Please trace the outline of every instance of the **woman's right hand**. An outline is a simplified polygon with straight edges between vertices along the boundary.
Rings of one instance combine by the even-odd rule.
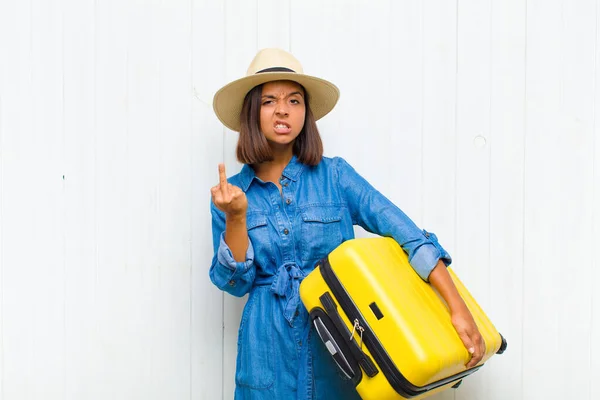
[[[219,164],[219,184],[211,188],[212,200],[216,207],[225,213],[227,217],[245,217],[247,208],[247,199],[245,193],[238,187],[227,182],[224,164]]]

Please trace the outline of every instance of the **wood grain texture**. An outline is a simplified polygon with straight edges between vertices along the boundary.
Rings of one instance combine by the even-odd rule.
[[[191,323],[192,353],[191,375],[192,379],[192,399],[224,399],[233,397],[223,395],[224,385],[224,351],[223,294],[210,282],[208,273],[213,253],[210,207],[210,188],[218,182],[217,163],[222,162],[223,148],[223,127],[212,111],[212,95],[225,78],[225,40],[226,26],[225,3],[207,0],[191,2],[192,30],[192,73],[193,88],[192,131],[192,145],[190,150],[192,162],[192,179],[190,183],[192,191],[192,217],[191,221],[192,237],[191,245],[192,263],[191,285],[192,295]],[[214,40],[205,40],[209,36]],[[231,367],[226,372],[230,373]]]
[[[593,139],[593,97],[595,29],[595,5],[591,2],[565,3],[564,2],[528,2],[527,61],[527,126],[525,146],[525,215],[524,236],[525,258],[523,317],[523,397],[535,399],[573,397],[572,387],[577,387],[578,396],[589,398],[590,371],[569,367],[576,365],[590,365],[590,343],[586,340],[577,340],[573,345],[573,338],[588,338],[590,330],[591,281],[579,279],[591,273],[592,257],[588,250],[591,246],[592,213]],[[544,383],[562,380],[573,384],[568,386],[550,387]],[[552,356],[567,368],[557,368],[550,363]]]
[[[228,399],[233,398],[237,334],[244,301],[222,293],[209,281],[208,270],[213,254],[208,191],[217,181],[217,163],[225,162],[229,177],[242,168],[234,157],[238,134],[224,129],[212,111],[212,96],[223,84],[243,76],[258,48],[279,47],[292,51],[308,73],[333,81],[342,94],[336,109],[319,122],[327,156],[343,156],[378,189],[402,208],[421,227],[435,232],[454,259],[454,268],[510,343],[506,354],[493,358],[458,389],[434,396],[434,400],[599,398],[600,361],[600,297],[593,288],[600,276],[594,250],[600,246],[600,161],[598,73],[599,39],[597,1],[529,0],[442,1],[290,0],[56,1],[0,2],[0,56],[0,116],[0,400],[35,399]]]
[[[489,291],[486,311],[509,343],[509,351],[487,363],[485,372],[488,377],[485,388],[485,398],[497,400],[510,399],[524,399],[522,392],[522,349],[523,321],[522,317],[523,291],[523,231],[524,207],[523,203],[524,189],[524,138],[526,118],[525,112],[526,46],[526,8],[523,2],[518,0],[502,2],[493,1],[491,5],[491,49],[490,152],[490,214]]]

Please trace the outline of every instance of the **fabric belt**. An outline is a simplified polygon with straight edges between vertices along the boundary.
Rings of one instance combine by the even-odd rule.
[[[270,291],[277,295],[282,308],[283,314],[288,323],[292,324],[300,300],[299,291],[299,287],[301,282],[305,276],[301,269],[294,263],[286,263],[279,267],[277,272],[274,276],[255,278],[254,286],[266,286],[270,285]]]

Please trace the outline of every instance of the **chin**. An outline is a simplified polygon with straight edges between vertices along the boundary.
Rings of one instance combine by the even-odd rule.
[[[269,140],[268,138],[268,141],[271,145],[282,146],[292,145],[294,142],[295,138],[285,138],[281,137],[279,138],[275,138],[275,140]]]

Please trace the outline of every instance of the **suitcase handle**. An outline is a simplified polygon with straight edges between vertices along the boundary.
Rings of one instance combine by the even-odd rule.
[[[321,340],[324,344],[337,365],[347,379],[351,379],[354,377],[355,373],[339,345],[325,325],[322,318],[317,316],[313,321],[313,324]]]
[[[350,349],[353,357],[357,360],[367,376],[373,377],[379,373],[379,371],[370,357],[367,356],[357,344],[355,340],[348,339],[350,332],[343,321],[337,310],[337,306],[329,292],[326,292],[320,296],[320,300],[332,322],[338,331],[344,338]]]

